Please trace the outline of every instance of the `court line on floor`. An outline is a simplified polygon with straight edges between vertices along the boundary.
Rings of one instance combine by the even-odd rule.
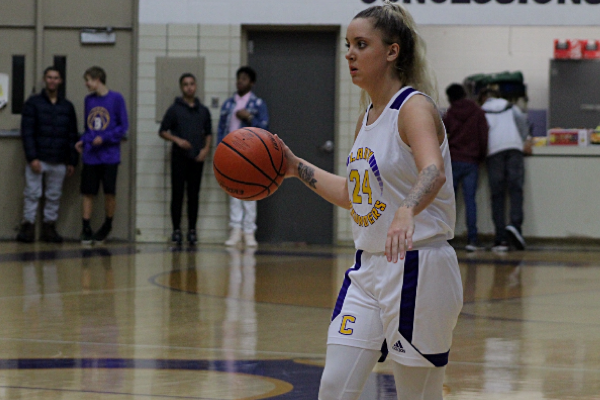
[[[222,348],[205,348],[199,347],[177,346],[142,344],[114,343],[90,342],[41,339],[13,338],[0,337],[0,341],[11,342],[24,342],[46,344],[77,345],[116,347],[151,349],[156,349],[165,350],[163,349],[188,351],[192,350],[196,351],[219,352],[224,352],[244,354],[263,354],[269,356],[279,356],[287,358],[324,358],[326,353],[301,353],[274,351],[250,350],[246,350]]]
[[[130,244],[125,246],[109,247],[90,247],[92,248],[45,250],[0,254],[0,263],[60,260],[99,257],[120,256],[124,255],[168,253],[178,252],[213,253],[226,253],[226,247],[200,247],[178,248],[168,247],[158,244]],[[458,263],[488,265],[508,265],[513,266],[520,265],[524,267],[577,267],[596,266],[590,263],[580,262],[562,262],[496,258],[490,259],[459,257]],[[255,255],[262,256],[311,257],[329,258],[340,257],[350,259],[354,257],[354,253],[340,253],[333,251],[304,252],[296,250],[292,251],[264,249],[256,251]],[[531,252],[554,252],[563,250],[543,249],[536,249]]]
[[[13,389],[25,390],[40,391],[52,391],[56,392],[77,393],[83,393],[98,394],[116,396],[116,395],[121,396],[125,395],[126,396],[147,397],[152,398],[179,399],[202,400],[219,400],[221,399],[202,397],[191,397],[183,396],[163,395],[141,394],[136,393],[114,392],[110,392],[87,390],[62,389],[52,388],[44,388],[30,387],[20,386],[0,385],[0,388]]]

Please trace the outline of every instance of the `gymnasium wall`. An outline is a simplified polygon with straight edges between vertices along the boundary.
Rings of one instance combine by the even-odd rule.
[[[164,56],[185,57],[204,56],[206,61],[204,103],[209,105],[213,97],[219,97],[219,106],[235,89],[233,77],[242,60],[242,25],[172,24],[141,24],[139,43],[138,92],[137,207],[137,239],[141,241],[163,241],[172,232],[169,216],[169,196],[168,145],[157,136],[158,125],[154,120],[154,107],[157,94],[155,90],[155,58]],[[600,38],[600,27],[582,26],[460,26],[424,25],[420,30],[428,45],[429,58],[438,78],[441,107],[447,107],[444,90],[449,83],[460,81],[470,74],[522,70],[528,87],[530,109],[545,110],[548,106],[549,61],[553,53],[553,38]],[[345,168],[345,161],[352,144],[355,124],[359,111],[358,107],[360,91],[351,82],[347,69],[344,46],[340,46],[336,138],[336,173],[342,173]],[[227,197],[220,190],[212,174],[211,160],[207,160],[201,191],[200,219],[198,225],[201,243],[221,243],[227,236]],[[350,220],[344,210],[336,210],[336,243],[349,243],[352,239]],[[488,234],[493,232],[488,204],[482,204],[479,217],[481,233]],[[524,228],[528,236],[562,236],[558,233],[528,229],[526,221]],[[457,235],[465,232],[461,203],[458,216]],[[215,134],[219,108],[210,108]],[[346,28],[342,27],[341,42]]]
[[[158,136],[159,123],[155,119],[156,98],[162,94],[156,92],[156,57],[205,57],[205,98],[199,99],[210,108],[213,125],[213,148],[215,143],[219,113],[222,102],[234,92],[235,84],[233,77],[240,64],[241,52],[241,25],[155,24],[143,24],[139,26],[138,101],[138,118],[137,179],[136,188],[137,196],[136,239],[140,241],[164,241],[170,236],[172,229],[170,218],[170,142],[166,142]],[[225,240],[227,232],[228,214],[226,196],[219,187],[212,172],[212,155],[205,163],[200,198],[200,205],[198,229],[200,243],[219,243]],[[210,107],[210,100],[213,96],[220,99],[218,107]],[[184,214],[183,225],[185,230],[186,219]],[[178,81],[172,84],[177,87]]]

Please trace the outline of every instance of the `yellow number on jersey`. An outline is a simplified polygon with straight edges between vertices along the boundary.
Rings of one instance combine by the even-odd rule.
[[[368,194],[368,203],[372,205],[372,191],[370,186],[368,170],[365,170],[365,176],[362,185],[360,184],[361,178],[360,173],[356,170],[352,170],[350,173],[349,180],[354,181],[353,200],[353,204],[362,204],[362,195],[363,194]],[[362,187],[362,194],[361,193],[361,185]]]
[[[369,197],[368,204],[372,204],[372,191],[370,187],[369,177],[369,173],[368,170],[365,170],[365,175],[363,183],[362,188],[364,194],[368,194]]]
[[[361,178],[359,172],[356,170],[352,170],[350,173],[349,179],[353,181],[354,181],[355,184],[353,192],[353,203],[356,204],[362,204],[362,197],[360,194],[360,182]]]

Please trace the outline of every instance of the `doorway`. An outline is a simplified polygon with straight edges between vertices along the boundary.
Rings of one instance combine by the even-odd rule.
[[[334,172],[334,154],[332,146],[324,146],[328,141],[333,143],[335,128],[335,104],[337,45],[339,33],[335,31],[284,31],[248,30],[248,63],[257,73],[257,81],[253,91],[267,103],[270,119],[269,130],[280,136],[296,155],[329,172]],[[257,239],[261,242],[273,243],[294,242],[313,244],[333,244],[333,206],[307,188],[298,180],[289,179],[283,184],[274,195],[258,202]]]

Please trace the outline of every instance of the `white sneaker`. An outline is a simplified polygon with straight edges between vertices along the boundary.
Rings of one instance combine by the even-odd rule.
[[[509,247],[507,243],[506,242],[503,242],[499,243],[495,243],[493,247],[492,246],[492,251],[495,252],[504,253],[508,251],[509,249]]]
[[[254,233],[244,233],[244,241],[247,247],[257,247],[258,244],[255,238],[255,237]]]
[[[242,236],[242,232],[240,228],[233,228],[231,231],[230,236],[226,242],[224,244],[227,246],[235,246],[239,243],[241,242]]]

